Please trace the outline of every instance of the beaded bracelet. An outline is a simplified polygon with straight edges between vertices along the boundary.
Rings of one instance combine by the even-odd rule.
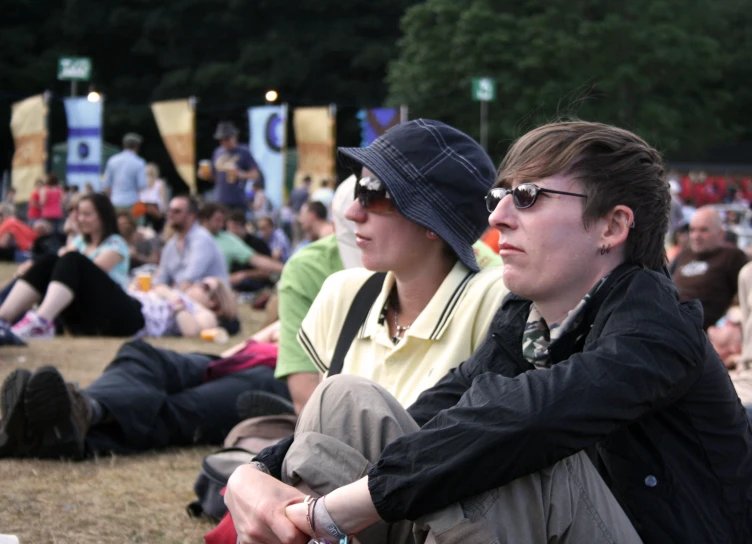
[[[309,525],[312,537],[315,539],[315,519],[313,513],[318,498],[315,499],[310,496],[312,495],[306,495],[304,499],[303,503],[306,507],[306,519]]]

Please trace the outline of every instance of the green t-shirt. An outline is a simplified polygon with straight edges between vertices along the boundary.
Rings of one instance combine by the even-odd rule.
[[[226,231],[220,231],[214,238],[220,250],[226,261],[228,272],[232,269],[232,264],[247,265],[250,257],[254,255],[255,251],[251,248],[240,238],[234,234]]]
[[[295,253],[285,264],[278,287],[280,328],[279,349],[275,377],[282,378],[294,373],[307,372],[318,373],[317,369],[297,341],[297,334],[307,313],[325,280],[332,274],[344,269],[339,253],[336,235],[330,235],[306,246]]]

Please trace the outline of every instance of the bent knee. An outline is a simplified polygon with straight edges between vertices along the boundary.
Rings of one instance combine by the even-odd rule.
[[[326,392],[329,395],[338,395],[350,394],[357,391],[365,391],[379,386],[370,380],[360,376],[341,374],[325,378],[319,385],[318,388],[322,393]]]
[[[318,396],[320,403],[328,405],[365,406],[369,404],[368,398],[374,399],[390,395],[384,388],[371,380],[363,377],[351,375],[345,375],[339,374],[325,379],[321,382],[314,392],[314,396]]]
[[[68,251],[57,259],[59,263],[62,262],[75,261],[73,262],[84,260],[90,260],[85,255],[77,251]]]

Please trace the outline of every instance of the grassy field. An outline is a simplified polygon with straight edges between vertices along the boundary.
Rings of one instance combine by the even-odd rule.
[[[57,544],[124,543],[200,543],[204,534],[214,526],[211,522],[193,520],[186,514],[185,506],[194,499],[192,488],[202,457],[217,448],[212,446],[166,450],[138,456],[107,456],[76,462],[0,459],[0,534],[16,534],[22,544],[52,543]],[[45,365],[56,365],[66,378],[85,386],[93,381],[112,358],[124,339],[59,337],[53,340],[31,341],[28,347],[0,347],[0,381],[17,367],[32,369]],[[153,340],[154,345],[182,351],[219,352],[227,348],[194,340],[173,338]],[[265,315],[246,306],[239,309],[243,327],[239,340],[260,329]],[[0,268],[0,284],[10,277],[15,267],[3,264]]]

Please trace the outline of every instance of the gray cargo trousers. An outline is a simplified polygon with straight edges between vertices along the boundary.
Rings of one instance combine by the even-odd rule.
[[[360,544],[421,544],[426,543],[455,544],[554,544],[639,544],[641,540],[626,515],[585,453],[580,452],[536,473],[515,480],[506,485],[466,499],[416,520],[390,524],[380,522],[356,535]],[[323,381],[312,395],[298,421],[294,441],[283,463],[282,474],[284,482],[317,497],[362,478],[377,461],[387,444],[405,434],[418,431],[419,427],[394,397],[382,387],[364,378],[339,374]]]

